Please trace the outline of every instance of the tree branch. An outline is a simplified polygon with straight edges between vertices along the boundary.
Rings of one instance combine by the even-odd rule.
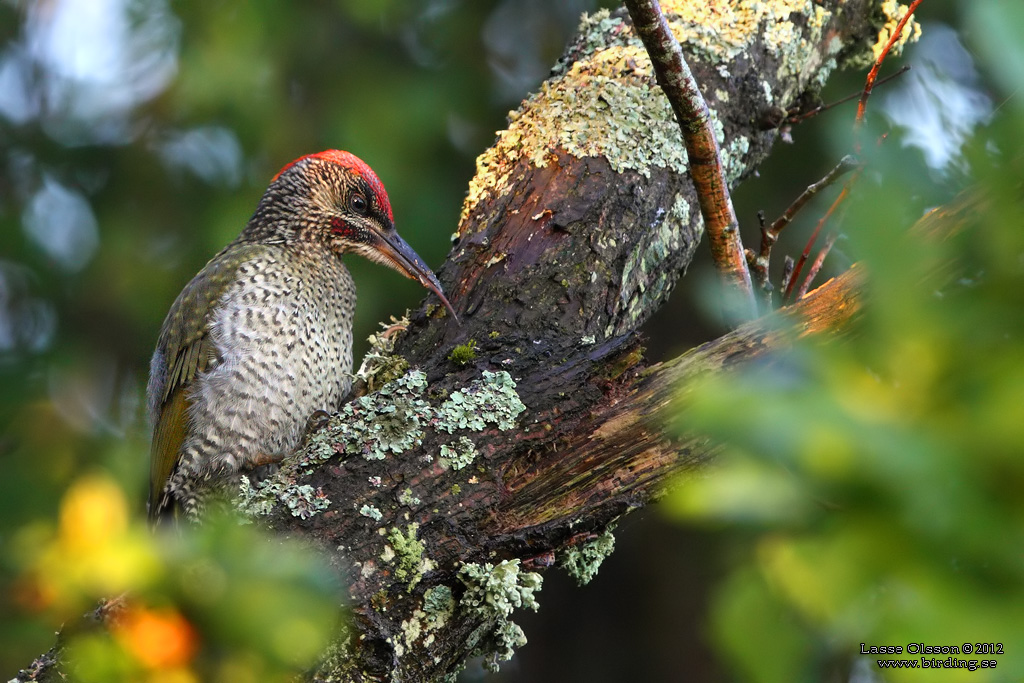
[[[682,132],[700,208],[708,234],[714,263],[726,282],[736,287],[744,303],[746,318],[755,317],[757,309],[739,229],[739,225],[731,199],[708,106],[683,56],[680,44],[671,31],[657,0],[625,0],[635,28],[651,57],[658,83],[669,100]]]

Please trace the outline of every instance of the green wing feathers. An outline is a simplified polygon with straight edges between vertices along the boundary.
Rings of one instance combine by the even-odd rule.
[[[162,512],[162,492],[178,461],[187,432],[192,384],[199,374],[210,367],[216,352],[209,335],[210,319],[224,292],[233,280],[238,265],[252,255],[250,249],[229,247],[207,264],[184,289],[172,306],[164,322],[157,348],[157,355],[163,367],[153,367],[153,373],[161,373],[164,381],[151,386],[150,390],[159,395],[149,397],[154,404],[154,430],[151,448],[151,470],[149,498],[150,517],[154,518]]]

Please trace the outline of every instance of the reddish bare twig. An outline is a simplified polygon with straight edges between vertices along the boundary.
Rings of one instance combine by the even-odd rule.
[[[752,277],[762,296],[762,308],[766,311],[771,309],[772,286],[769,280],[769,271],[771,251],[778,238],[779,233],[789,224],[801,208],[821,190],[831,185],[839,178],[858,166],[858,162],[853,156],[847,155],[823,178],[809,186],[787,209],[784,213],[769,226],[765,225],[763,212],[759,213],[762,237],[759,252],[756,256],[751,250],[747,250],[747,259]]]
[[[837,232],[833,231],[828,236],[824,245],[817,255],[812,265],[798,291],[796,295],[796,300],[802,299],[808,292],[811,284],[816,277],[835,242],[838,236]]]
[[[863,91],[858,91],[842,98],[831,103],[818,106],[808,111],[790,116],[785,119],[785,123],[798,123],[849,101],[862,95]],[[911,70],[911,65],[904,65],[894,73],[876,82],[873,87],[877,87],[881,86]]]
[[[668,26],[657,0],[625,0],[635,28],[651,58],[658,83],[668,98],[681,129],[689,159],[689,165],[709,239],[713,260],[722,277],[741,291],[750,317],[757,313],[751,280],[740,236],[738,222],[730,197],[708,108],[695,80],[683,57],[680,45]]]
[[[802,269],[807,260],[820,231],[824,225],[835,211],[845,199],[849,192],[851,186],[859,173],[850,179],[824,215],[819,220],[794,268],[792,275],[789,279],[783,295],[783,301],[789,300],[795,285],[798,280]]]
[[[854,169],[859,167],[859,163],[856,158],[851,155],[846,155],[840,161],[828,174],[819,181],[809,186],[786,210],[780,217],[773,222],[767,232],[771,243],[768,246],[769,251],[772,244],[776,241],[779,234],[792,220],[801,208],[820,191],[834,183],[837,179]],[[762,243],[762,254],[766,244]]]
[[[855,130],[862,123],[866,109],[866,105],[875,83],[879,69],[892,47],[900,37],[905,27],[922,0],[914,0],[910,4],[906,13],[897,25],[889,40],[877,58],[868,75],[865,86],[860,98],[855,123]]]

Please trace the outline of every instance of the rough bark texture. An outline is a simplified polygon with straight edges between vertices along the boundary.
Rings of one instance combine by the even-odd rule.
[[[635,332],[666,298],[698,249],[703,228],[678,129],[624,10],[589,17],[545,84],[511,116],[510,126],[480,159],[450,256],[438,274],[462,321],[458,326],[436,305],[417,312],[392,352],[426,375],[408,375],[355,403],[310,436],[300,455],[247,501],[275,530],[320,544],[347,580],[354,620],[310,680],[436,680],[456,672],[473,653],[507,656],[522,634],[508,618],[513,607],[530,606],[540,579],[529,572],[560,564],[584,581],[610,547],[607,529],[618,517],[662,494],[675,473],[700,465],[715,448],[698,436],[681,436],[667,426],[674,396],[694,379],[784,346],[793,335],[841,326],[856,310],[856,271],[834,280],[771,322],[757,321],[668,363],[646,366]],[[868,53],[886,20],[880,0],[663,3],[721,132],[719,142],[730,183],[737,184],[769,153],[782,112],[819,88],[835,66]]]

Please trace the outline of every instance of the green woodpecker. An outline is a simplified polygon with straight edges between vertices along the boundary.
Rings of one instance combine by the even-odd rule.
[[[277,462],[298,446],[310,414],[319,410],[334,411],[350,389],[352,365],[352,322],[356,298],[354,282],[340,257],[352,252],[393,268],[432,291],[455,316],[434,274],[396,232],[390,202],[382,183],[368,165],[348,152],[331,150],[302,157],[284,167],[273,179],[244,230],[187,284],[166,315],[152,359],[147,394],[153,429],[148,515],[154,520],[182,511],[192,517],[201,511],[205,492],[227,484],[238,471]]]

